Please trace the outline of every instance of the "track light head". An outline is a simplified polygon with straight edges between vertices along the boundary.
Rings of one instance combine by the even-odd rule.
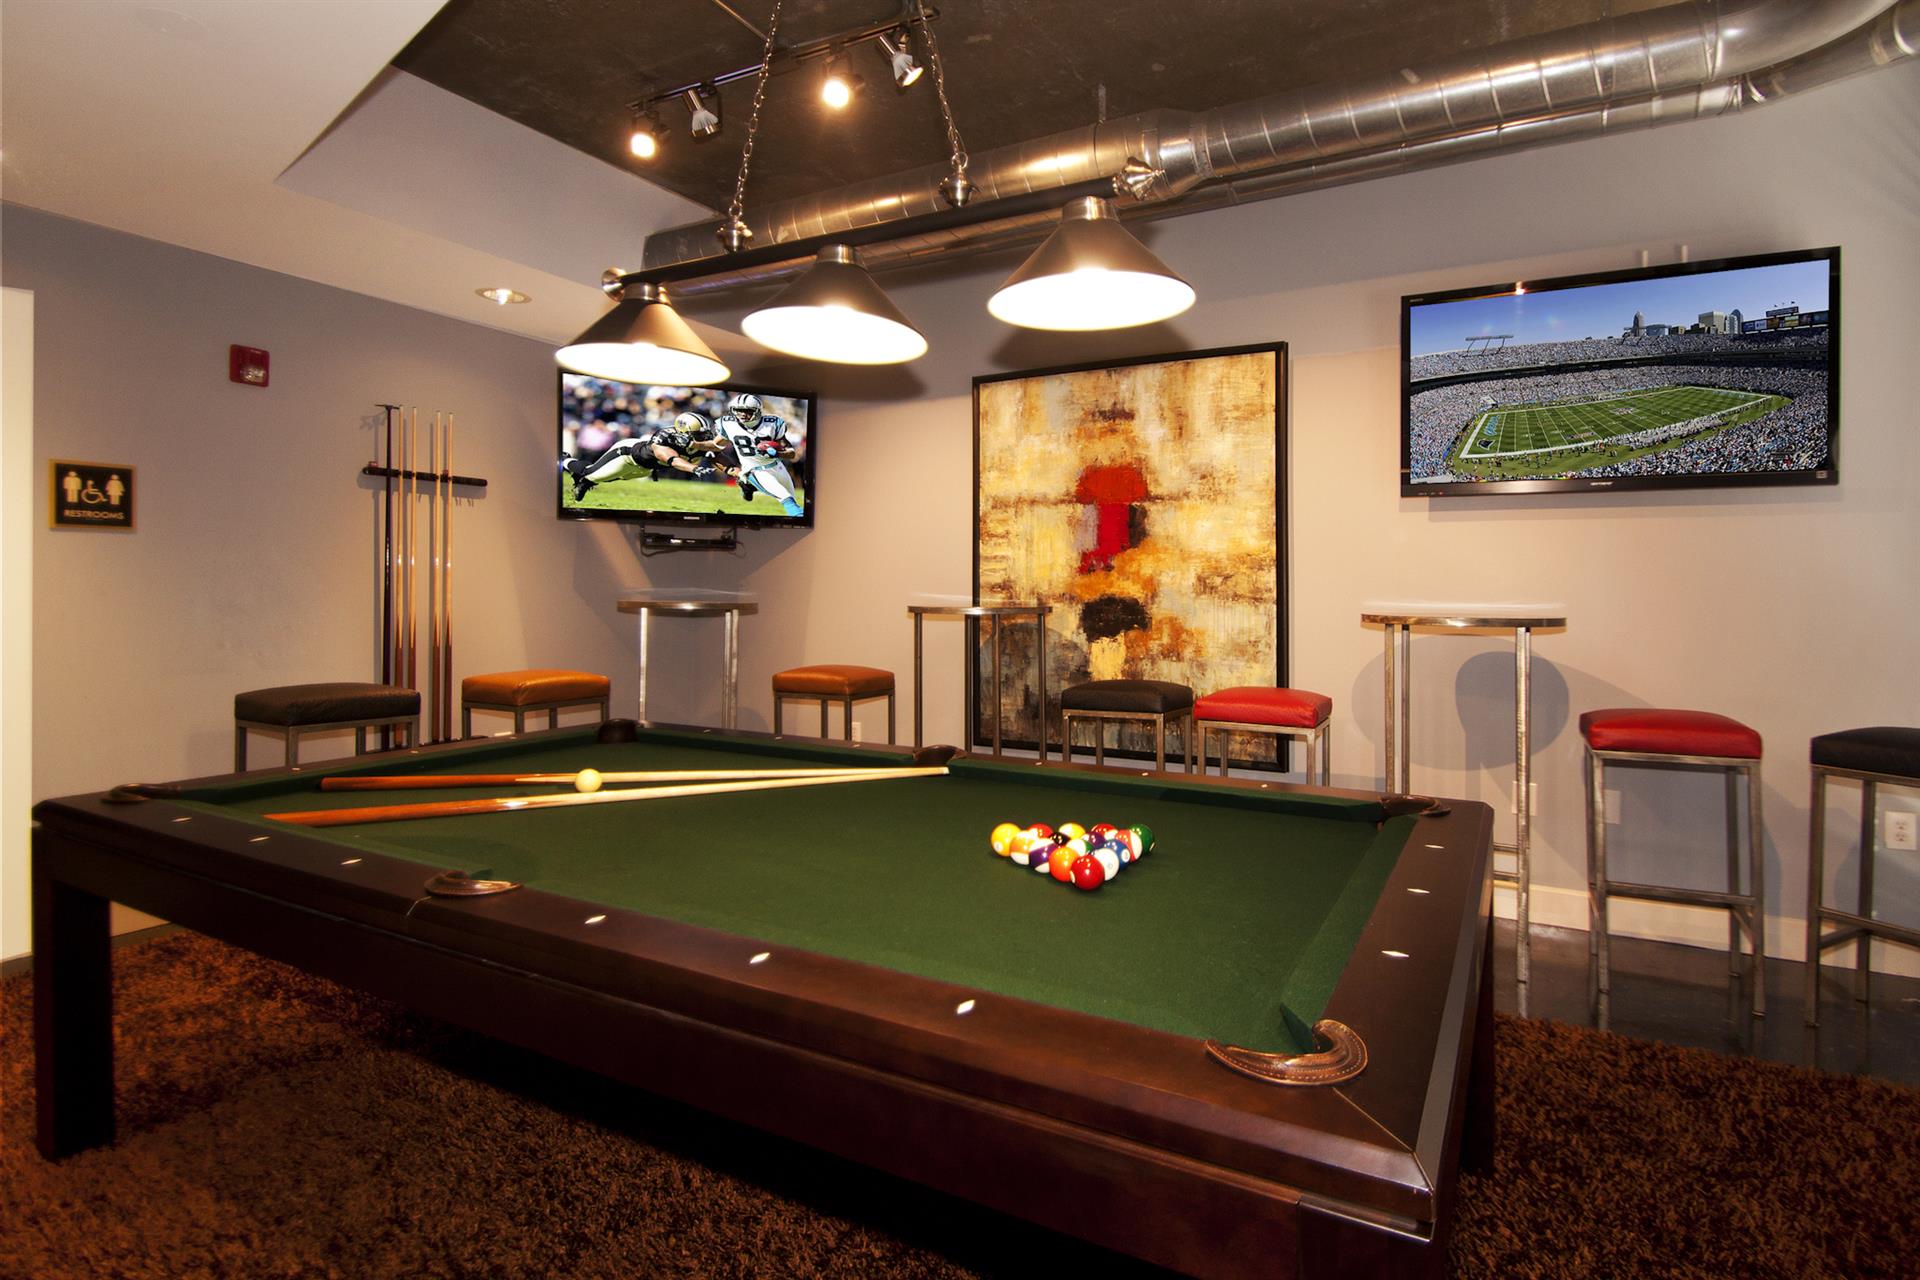
[[[821,84],[821,101],[835,111],[844,109],[852,100],[855,80],[848,69],[844,55],[836,53],[828,58]]]
[[[643,114],[636,113],[629,141],[630,154],[639,159],[650,160],[657,155],[659,148],[659,123],[651,113]]]
[[[695,88],[689,88],[682,93],[681,98],[689,113],[691,134],[697,139],[705,139],[719,132],[722,123],[718,114],[708,103],[718,104],[718,91],[709,91],[706,85]]]
[[[925,70],[910,51],[908,33],[903,29],[891,36],[883,34],[876,37],[876,41],[889,66],[897,89],[904,90],[917,82]]]

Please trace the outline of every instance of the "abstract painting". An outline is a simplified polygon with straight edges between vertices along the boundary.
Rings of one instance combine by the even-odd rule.
[[[980,600],[1049,603],[1046,707],[1034,687],[1033,628],[1011,625],[1004,633],[1002,719],[1009,745],[1058,744],[1060,690],[1089,679],[1152,679],[1186,683],[1198,695],[1234,685],[1285,685],[1283,463],[1286,348],[1279,344],[1148,358],[1117,365],[1033,371],[974,379],[977,502],[975,589]],[[974,742],[992,741],[991,652],[984,629],[975,656]],[[1235,762],[1286,767],[1272,738],[1247,734],[1234,739]],[[1151,754],[1149,726],[1109,726],[1108,749]]]

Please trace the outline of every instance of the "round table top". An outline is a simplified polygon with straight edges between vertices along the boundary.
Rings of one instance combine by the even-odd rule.
[[[628,613],[668,611],[692,614],[737,613],[752,613],[757,611],[757,597],[749,594],[698,588],[650,588],[629,592],[617,601],[618,611]]]
[[[969,596],[917,595],[910,598],[907,608],[910,613],[924,615],[1007,616],[1043,616],[1051,612],[1051,606],[1040,602],[1021,602],[1001,600],[977,600]]]
[[[1566,606],[1556,603],[1369,602],[1362,605],[1361,620],[1363,624],[1443,627],[1457,629],[1561,628],[1567,625]]]

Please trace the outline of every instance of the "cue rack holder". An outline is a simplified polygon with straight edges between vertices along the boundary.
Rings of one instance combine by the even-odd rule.
[[[385,418],[385,460],[367,463],[360,473],[383,479],[383,498],[377,522],[381,624],[379,663],[380,683],[423,691],[423,725],[427,742],[453,740],[452,523],[454,485],[485,488],[487,480],[452,473],[454,414],[435,410],[428,424],[424,452],[420,444],[420,409],[381,402]],[[419,663],[419,596],[426,599],[427,633],[425,672]],[[393,747],[393,729],[381,728],[381,749]],[[424,591],[419,584],[419,569],[426,569]]]

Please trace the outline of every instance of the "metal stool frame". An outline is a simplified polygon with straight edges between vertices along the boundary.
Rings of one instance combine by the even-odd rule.
[[[247,768],[248,741],[247,734],[249,730],[284,736],[285,742],[285,767],[292,768],[298,764],[298,740],[300,736],[350,729],[355,731],[355,755],[367,754],[366,732],[369,728],[405,726],[407,745],[417,745],[420,716],[417,712],[409,715],[308,724],[287,725],[235,719],[235,772],[245,772]]]
[[[1873,919],[1872,910],[1875,833],[1877,821],[1877,789],[1881,784],[1920,789],[1920,777],[1869,772],[1815,764],[1812,768],[1807,935],[1805,1025],[1814,1026],[1818,1024],[1820,957],[1826,949],[1851,942],[1856,943],[1855,1000],[1865,1003],[1869,996],[1871,940],[1875,937],[1920,949],[1920,930]],[[1827,780],[1834,777],[1858,780],[1863,786],[1860,838],[1862,850],[1856,913],[1826,906],[1823,895],[1826,794]],[[1837,932],[1825,933],[1823,926],[1829,922],[1842,926]]]
[[[829,737],[829,705],[839,705],[843,711],[843,740],[852,740],[853,712],[855,703],[876,700],[883,697],[887,700],[887,743],[891,745],[896,741],[896,688],[890,688],[882,692],[854,695],[843,695],[785,692],[777,689],[773,691],[774,705],[773,732],[776,736],[783,732],[783,699],[799,699],[818,702],[820,707],[820,739]]]
[[[1729,972],[1740,976],[1740,932],[1745,929],[1751,944],[1752,1015],[1764,1015],[1765,929],[1763,846],[1759,790],[1760,758],[1706,756],[1596,749],[1586,747],[1589,784],[1587,791],[1589,908],[1589,973],[1597,972],[1597,989],[1603,999],[1610,994],[1610,951],[1606,909],[1610,896],[1720,908],[1729,911]],[[1605,770],[1609,763],[1655,767],[1720,771],[1725,774],[1729,888],[1723,892],[1613,881],[1606,874]],[[1750,893],[1739,893],[1738,774],[1746,776]]]
[[[1072,764],[1072,721],[1077,718],[1092,719],[1096,721],[1153,721],[1155,730],[1155,771],[1165,772],[1165,740],[1168,721],[1184,719],[1186,723],[1182,732],[1184,771],[1192,774],[1195,746],[1191,705],[1173,711],[1162,713],[1127,711],[1106,711],[1069,708],[1062,708],[1062,763]],[[1104,764],[1104,726],[1097,724],[1094,748],[1096,767]]]
[[[591,706],[597,708],[602,723],[610,717],[610,689],[607,695],[524,704],[503,703],[462,699],[462,739],[473,737],[472,713],[476,710],[513,714],[514,718],[514,730],[516,734],[524,732],[527,714],[544,711],[548,714],[548,729],[558,729],[560,710]]]
[[[1305,783],[1315,785],[1315,755],[1319,757],[1319,785],[1327,785],[1330,777],[1330,717],[1310,727],[1213,720],[1195,720],[1193,726],[1198,742],[1198,771],[1203,775],[1207,772],[1208,734],[1217,730],[1223,733],[1238,732],[1262,733],[1305,740],[1307,757],[1304,769]],[[1228,748],[1223,740],[1221,751],[1220,777],[1228,774]]]

